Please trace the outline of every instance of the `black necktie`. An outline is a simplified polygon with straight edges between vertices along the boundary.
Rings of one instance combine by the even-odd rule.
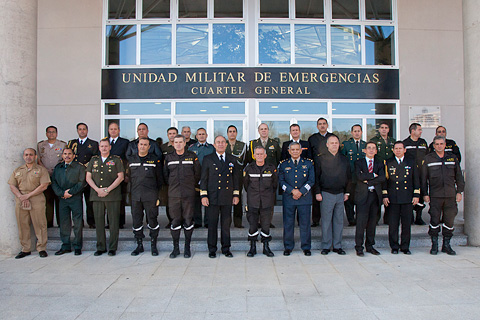
[[[112,139],[111,144],[112,146],[115,145],[115,139]]]
[[[83,145],[83,140],[80,140],[80,145]]]
[[[360,151],[359,148],[359,141],[356,141],[357,152]]]
[[[224,162],[223,155],[224,154],[220,155],[220,159],[222,163]]]
[[[298,160],[294,160],[294,165],[297,166],[298,162]]]

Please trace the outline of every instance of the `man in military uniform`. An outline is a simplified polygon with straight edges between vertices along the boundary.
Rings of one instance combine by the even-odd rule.
[[[442,230],[443,240],[442,251],[450,255],[454,255],[457,253],[450,247],[450,241],[453,235],[455,217],[458,213],[457,202],[462,201],[462,193],[464,190],[465,184],[460,165],[455,155],[449,152],[445,152],[446,140],[444,136],[436,136],[433,141],[433,145],[435,152],[428,154],[425,158],[422,173],[421,184],[423,189],[425,202],[429,202],[430,206],[429,212],[431,217],[428,234],[431,236],[432,246],[430,253],[434,255],[438,253],[438,235],[440,232],[440,222],[443,222]]]
[[[422,129],[420,124],[416,123],[412,123],[409,127],[410,136],[403,141],[406,149],[406,153],[405,156],[414,160],[418,168],[422,168],[422,164],[425,157],[428,151],[428,146],[425,140],[421,138],[422,133]],[[420,225],[426,225],[422,218],[422,211],[425,206],[423,198],[423,191],[421,188],[421,196],[418,204],[414,205],[414,210],[416,213],[415,224]]]
[[[227,129],[228,145],[227,143],[226,153],[233,155],[237,159],[237,163],[239,167],[239,171],[243,169],[245,159],[246,151],[246,143],[237,140],[237,136],[238,132],[236,127],[234,125],[230,125]],[[234,211],[233,218],[234,226],[237,228],[244,228],[242,224],[243,209],[242,196],[242,192],[240,192],[239,200],[238,204],[234,206],[233,211]],[[242,190],[242,181],[239,181],[239,189]]]
[[[46,129],[47,140],[40,141],[37,145],[38,161],[39,165],[44,166],[50,175],[51,176],[55,167],[62,159],[62,154],[63,150],[66,146],[65,142],[57,139],[57,128],[54,126],[48,126]],[[60,225],[59,218],[59,199],[54,192],[50,184],[44,193],[46,201],[46,209],[47,227],[53,227],[54,211],[57,213],[57,225]]]
[[[319,156],[327,152],[326,143],[329,136],[334,135],[328,131],[328,121],[322,117],[317,120],[317,128],[319,132],[311,135],[308,140],[310,146],[312,159],[315,164]],[[312,227],[318,227],[320,221],[321,215],[320,206],[320,202],[317,201],[315,197],[312,197]]]
[[[231,244],[230,239],[230,232],[232,204],[235,205],[239,202],[239,179],[240,179],[237,162],[234,156],[225,153],[227,145],[226,139],[222,136],[217,136],[214,141],[216,152],[205,156],[203,160],[200,188],[200,194],[202,198],[202,203],[206,208],[209,222],[208,227],[208,240],[209,258],[216,258],[218,225],[219,215],[221,224],[221,237],[222,253],[227,257],[233,257],[230,248]]]
[[[446,128],[443,126],[438,126],[436,129],[436,135],[445,137],[446,141],[446,145],[445,152],[450,152],[454,154],[457,158],[458,162],[461,163],[461,155],[460,150],[455,141],[451,139],[447,139],[446,137],[447,133]],[[434,152],[433,141],[429,146],[429,153]]]
[[[100,156],[93,156],[86,169],[86,180],[92,189],[90,195],[90,199],[93,203],[96,231],[97,242],[95,256],[99,256],[106,252],[105,219],[105,209],[106,209],[109,221],[110,234],[108,255],[113,257],[116,253],[119,233],[119,223],[121,195],[120,183],[124,180],[124,170],[123,163],[120,157],[110,154],[111,146],[108,139],[102,139],[99,144]]]
[[[197,142],[197,140],[191,138],[191,128],[188,126],[184,126],[183,125],[181,134],[185,137],[186,147],[187,150],[189,147]]]
[[[32,148],[26,148],[23,153],[23,157],[25,164],[14,170],[8,181],[11,191],[15,196],[16,205],[15,210],[19,234],[19,238],[22,249],[20,253],[14,258],[18,259],[23,258],[31,254],[31,241],[30,232],[31,226],[30,221],[32,222],[37,240],[36,248],[39,253],[39,256],[43,258],[48,256],[46,249],[48,235],[47,230],[47,223],[45,215],[45,197],[43,193],[47,188],[50,183],[50,176],[45,168],[36,164],[36,151]]]
[[[296,142],[292,142],[289,147],[290,159],[282,161],[279,166],[279,183],[280,187],[283,191],[283,215],[284,231],[283,235],[284,245],[284,255],[289,256],[294,247],[294,236],[295,210],[297,210],[299,220],[301,248],[306,256],[311,256],[311,231],[310,220],[313,188],[315,183],[315,176],[313,160],[301,158],[301,145]]]
[[[140,138],[145,138],[149,139],[150,143],[149,153],[151,154],[153,153],[159,160],[163,161],[162,152],[158,146],[155,140],[148,137],[149,131],[147,124],[141,122],[137,127],[137,132],[138,138],[129,142],[127,149],[126,156],[127,160],[130,161],[130,157],[134,156],[138,154],[138,142]]]
[[[124,168],[127,168],[126,152],[130,141],[127,139],[120,137],[120,130],[119,126],[117,122],[111,122],[108,127],[109,140],[111,145],[111,149],[110,154],[118,156],[123,160]],[[120,209],[120,229],[123,229],[125,222],[125,214],[126,200],[128,193],[127,186],[128,182],[126,178],[120,185],[122,193],[122,199]]]
[[[82,164],[86,167],[93,156],[99,154],[98,142],[88,138],[88,126],[84,123],[78,123],[76,127],[79,138],[68,141],[68,148],[72,149],[75,155],[75,160]],[[83,195],[85,200],[86,206],[86,213],[87,223],[91,229],[95,228],[95,222],[93,210],[93,205],[90,199],[90,194],[91,188],[87,185],[83,190]]]
[[[343,220],[344,204],[351,194],[352,186],[352,173],[349,161],[346,156],[339,152],[339,138],[333,135],[327,139],[327,153],[321,155],[317,160],[315,173],[316,175],[316,198],[321,204],[321,209],[323,214],[322,221],[322,234],[321,255],[327,255],[331,249],[339,255],[344,255],[346,254],[342,247],[343,227]]]
[[[181,229],[183,224],[185,237],[184,258],[191,258],[191,253],[190,246],[194,225],[193,220],[196,189],[201,175],[201,168],[196,154],[191,151],[185,150],[186,144],[184,135],[177,135],[174,139],[174,145],[175,151],[167,155],[165,159],[164,172],[165,181],[168,183],[168,193],[169,201],[172,217],[171,233],[173,241],[173,250],[169,258],[176,258],[180,253],[179,245]]]
[[[369,141],[376,143],[377,149],[377,153],[376,157],[381,161],[385,163],[388,159],[392,158],[394,154],[393,151],[393,146],[395,142],[395,139],[389,135],[390,128],[388,122],[381,122],[378,130],[378,134]],[[389,224],[389,209],[386,205],[385,208],[383,220],[384,224]],[[380,221],[381,215],[381,207],[380,205],[377,215],[377,222]]]
[[[243,180],[247,196],[247,219],[249,223],[249,228],[248,239],[250,242],[250,249],[246,256],[253,257],[256,253],[256,242],[259,234],[258,227],[258,221],[260,221],[261,230],[260,234],[263,245],[263,253],[269,257],[275,256],[268,245],[272,238],[270,234],[271,214],[271,210],[275,203],[275,196],[278,183],[278,174],[275,166],[265,163],[266,151],[262,146],[256,146],[254,152],[256,161],[248,164],[244,171],[244,176]]]
[[[60,208],[59,212],[60,224],[60,236],[62,243],[61,249],[54,254],[61,255],[72,251],[72,243],[76,255],[81,255],[82,243],[83,221],[83,210],[82,191],[86,184],[85,179],[85,167],[78,162],[73,161],[74,157],[73,151],[69,148],[65,148],[62,155],[63,161],[56,166],[51,177],[52,183],[52,187],[55,193],[60,199]],[[72,227],[72,219],[74,236],[73,243],[70,238]]]
[[[386,160],[386,182],[383,183],[382,189],[384,206],[389,208],[389,241],[392,254],[398,254],[399,249],[405,254],[411,254],[409,248],[411,232],[411,215],[414,205],[419,202],[420,192],[420,171],[415,164],[413,159],[404,157],[406,150],[402,141],[397,141],[394,145],[394,151],[395,157]],[[400,221],[402,226],[401,230],[401,243],[399,244],[398,230]]]
[[[198,142],[189,147],[189,151],[191,151],[196,154],[201,166],[203,163],[203,159],[205,156],[215,152],[215,147],[207,142],[207,138],[208,136],[204,128],[198,128],[196,136]],[[200,189],[198,189],[195,195],[194,220],[194,228],[198,228],[202,227],[202,206],[200,194]],[[205,210],[203,220],[205,228],[208,228],[208,216]]]
[[[132,202],[131,207],[133,225],[132,227],[137,246],[131,254],[132,256],[136,256],[144,251],[143,244],[143,239],[145,236],[143,230],[143,224],[144,210],[146,215],[147,226],[150,230],[151,246],[151,255],[158,256],[157,241],[159,231],[158,216],[158,208],[159,202],[158,197],[158,193],[163,181],[162,164],[155,154],[149,152],[150,146],[150,140],[146,138],[140,138],[138,142],[138,155],[130,157],[129,172],[131,195]]]
[[[312,159],[310,146],[308,142],[309,141],[302,140],[300,139],[301,133],[300,126],[297,124],[294,124],[290,125],[290,135],[292,138],[291,140],[283,142],[282,147],[281,158],[282,160],[289,159],[290,155],[288,151],[288,148],[291,142],[297,142],[301,144],[302,150],[301,157],[304,158]]]
[[[365,158],[360,159],[355,162],[355,174],[357,181],[355,192],[355,203],[357,206],[357,222],[355,236],[355,248],[357,256],[364,256],[363,250],[364,248],[364,234],[366,234],[365,243],[366,252],[376,255],[380,254],[373,246],[375,243],[375,237],[377,217],[376,219],[378,208],[382,202],[382,183],[386,180],[385,173],[385,167],[384,163],[375,158],[377,151],[376,143],[368,142],[365,148]]]
[[[356,186],[356,181],[354,164],[357,160],[365,157],[365,153],[364,151],[366,144],[366,142],[362,140],[362,128],[360,124],[356,124],[351,127],[351,133],[352,137],[348,140],[343,142],[341,146],[341,153],[346,156],[349,161],[352,175],[353,187],[354,189]],[[345,212],[350,226],[354,226],[356,224],[355,215],[355,211],[354,196],[350,196],[345,202]]]

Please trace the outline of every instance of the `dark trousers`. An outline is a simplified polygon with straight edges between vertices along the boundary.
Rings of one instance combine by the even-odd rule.
[[[62,250],[72,250],[72,244],[74,249],[82,249],[82,245],[83,217],[83,202],[81,197],[75,197],[77,198],[64,199],[60,199],[59,204],[59,212],[58,210],[60,221],[60,236],[62,243]],[[74,238],[72,243],[70,238],[72,229],[72,219],[73,221],[73,228]]]
[[[211,204],[206,208],[206,212],[208,216],[208,236],[207,241],[209,252],[217,252],[218,230],[218,222],[220,216],[221,230],[221,237],[222,253],[228,252],[231,245],[230,236],[230,227],[232,218],[231,215],[232,205],[224,205],[220,206]]]
[[[259,233],[258,228],[258,221],[260,221],[261,230],[260,232],[261,238],[261,242],[269,242],[272,238],[270,234],[271,214],[272,207],[262,208],[253,208],[249,207],[247,213],[247,219],[249,223],[249,227],[248,240],[251,241],[256,241]]]
[[[345,211],[348,222],[351,224],[355,223],[356,219],[355,218],[355,206],[354,199],[353,197],[354,193],[355,192],[351,193],[347,201],[344,202]],[[355,188],[351,189],[354,190],[354,189]]]
[[[312,223],[317,224],[321,223],[320,222],[321,216],[320,202],[318,202],[313,196],[312,205]]]
[[[365,204],[357,205],[357,220],[355,238],[355,249],[358,251],[363,250],[364,238],[364,234],[366,230],[365,246],[367,250],[371,250],[375,242],[375,237],[376,225],[377,217],[376,217],[379,204],[378,199],[377,193],[375,192],[368,192],[367,200]]]
[[[54,214],[56,211],[56,221],[58,226],[60,226],[59,211],[59,199],[55,194],[50,184],[44,192],[46,202],[46,206],[45,210],[47,222],[47,227],[53,227],[54,219]]]
[[[283,231],[284,248],[287,250],[293,250],[294,246],[294,237],[295,215],[295,208],[298,214],[299,222],[301,245],[302,250],[311,250],[311,227],[310,223],[311,217],[311,205],[287,205],[283,204],[283,213],[284,233]]]
[[[413,209],[413,203],[402,204],[398,204],[390,203],[388,207],[389,213],[389,242],[391,249],[399,250],[397,249],[405,250],[409,249],[410,240],[411,236],[411,213]],[[399,245],[399,224],[401,221],[401,242]]]
[[[96,247],[98,251],[106,251],[105,217],[105,210],[107,211],[107,215],[109,220],[109,231],[110,233],[108,250],[117,250],[119,233],[120,201],[94,201],[93,206],[96,229],[96,233],[97,241]]]
[[[238,204],[233,206],[233,218],[234,226],[236,227],[240,227],[242,224],[243,209],[242,196],[242,192],[240,192],[239,197],[239,202]]]
[[[157,238],[159,233],[158,214],[158,207],[156,204],[157,200],[145,201],[136,201],[132,200],[131,205],[134,237],[137,239],[143,239],[144,237],[143,227],[144,211],[146,216],[147,226],[150,231],[150,238]]]
[[[173,230],[182,226],[182,222],[184,226],[186,228],[190,228],[193,224],[194,206],[194,198],[177,198],[169,197],[169,205],[171,217],[172,217],[171,228]]]
[[[442,231],[443,236],[451,238],[453,236],[454,226],[454,221],[458,211],[457,205],[455,197],[441,198],[434,197],[430,197],[430,204],[429,213],[431,217],[429,230],[428,233],[431,236],[438,236],[440,229],[440,222],[443,222],[443,226]]]
[[[87,224],[90,226],[95,226],[95,221],[93,203],[90,199],[90,194],[91,190],[90,186],[87,185],[83,190],[83,195],[85,200],[86,206],[86,212]]]
[[[199,192],[196,192],[195,196],[194,205],[194,223],[201,226],[204,225],[207,226],[209,221],[207,211],[205,208],[205,212],[203,215],[203,220],[202,217],[202,213],[203,207],[201,203],[201,198]],[[202,224],[202,219],[204,223],[205,224]]]

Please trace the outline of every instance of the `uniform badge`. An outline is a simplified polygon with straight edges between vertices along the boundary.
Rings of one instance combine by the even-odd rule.
[[[234,165],[234,164],[230,162],[229,165],[231,167],[235,166]]]
[[[302,165],[302,169],[307,169],[307,165]]]
[[[113,161],[109,161],[105,164],[108,166],[115,166],[115,162]]]
[[[286,167],[285,170],[291,170],[291,167]]]
[[[95,160],[93,166],[93,168],[97,168],[98,166],[98,160]]]
[[[16,177],[21,175],[21,173],[20,172],[16,172],[15,175]]]
[[[45,151],[45,147],[41,147],[40,152],[40,153],[44,153]]]
[[[272,145],[268,148],[271,150],[275,149],[274,145]]]

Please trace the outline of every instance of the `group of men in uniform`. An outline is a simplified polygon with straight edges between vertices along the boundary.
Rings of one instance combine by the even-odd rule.
[[[46,228],[53,225],[54,207],[57,202],[57,223],[60,227],[62,246],[56,255],[72,252],[72,246],[76,255],[82,254],[83,194],[85,198],[87,225],[96,229],[97,241],[96,257],[107,252],[112,256],[116,254],[119,230],[125,223],[125,207],[128,193],[132,208],[133,231],[137,246],[131,254],[137,255],[144,251],[144,214],[150,234],[152,255],[157,255],[158,213],[161,198],[166,206],[173,243],[172,259],[180,254],[179,242],[182,227],[185,235],[184,257],[191,257],[190,245],[194,228],[205,226],[208,230],[209,257],[216,257],[218,219],[221,226],[221,252],[227,257],[231,257],[230,227],[233,213],[234,227],[242,228],[243,209],[242,188],[246,190],[245,210],[249,224],[248,239],[251,247],[246,256],[253,257],[256,253],[256,242],[260,233],[264,255],[274,256],[269,246],[273,212],[278,190],[282,196],[284,232],[284,255],[289,256],[294,248],[294,226],[296,217],[300,228],[301,248],[306,256],[311,256],[311,227],[318,226],[322,216],[322,254],[328,254],[331,249],[342,256],[346,253],[341,246],[344,210],[350,225],[356,225],[355,248],[358,256],[363,256],[363,249],[375,255],[380,254],[374,247],[375,227],[380,217],[381,205],[385,206],[384,222],[390,224],[389,239],[392,252],[409,254],[410,229],[413,209],[416,213],[415,223],[421,224],[422,201],[430,202],[432,254],[438,253],[438,235],[442,221],[444,239],[442,251],[454,254],[450,241],[453,231],[453,222],[464,186],[458,148],[453,140],[447,140],[445,127],[438,127],[430,149],[421,137],[421,125],[413,123],[410,127],[410,136],[403,141],[395,141],[389,135],[389,124],[381,123],[376,137],[368,142],[362,141],[362,126],[354,125],[351,130],[352,138],[340,144],[338,137],[328,131],[328,121],[320,117],[317,121],[318,132],[305,141],[300,139],[301,132],[299,124],[290,125],[291,140],[284,142],[281,149],[277,140],[269,137],[269,126],[263,122],[258,128],[259,137],[246,144],[237,140],[237,128],[232,125],[227,128],[227,137],[216,136],[212,145],[207,142],[207,131],[203,128],[197,129],[196,140],[190,138],[191,128],[183,127],[181,136],[175,127],[167,129],[168,141],[160,145],[148,136],[148,127],[144,122],[137,126],[138,139],[131,141],[120,137],[120,128],[114,121],[108,126],[109,137],[97,142],[88,138],[88,126],[82,122],[77,125],[78,138],[67,143],[57,139],[57,129],[51,125],[46,129],[47,139],[38,143],[39,160],[36,164],[36,149],[26,149],[24,153],[25,165],[15,170],[9,182],[17,202],[16,211],[22,249],[17,258],[30,254],[29,218],[31,219],[38,239],[37,248],[41,256],[46,256]],[[397,239],[400,220],[402,224],[401,244]],[[110,228],[110,240],[106,243],[105,228]],[[74,242],[69,239],[73,220]],[[109,220],[105,227],[105,212]],[[202,218],[202,206],[206,212]]]

